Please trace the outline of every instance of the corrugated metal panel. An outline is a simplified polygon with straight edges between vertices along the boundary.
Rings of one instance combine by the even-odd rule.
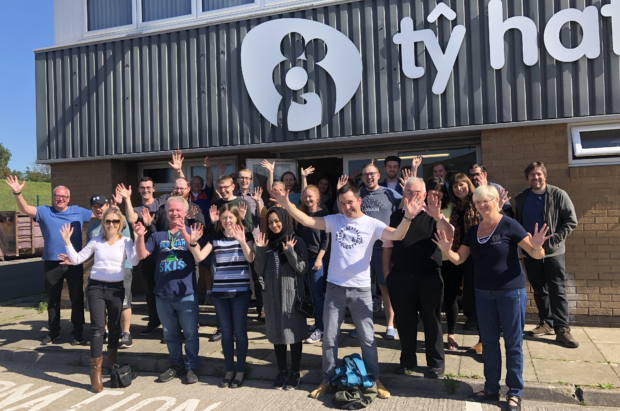
[[[170,18],[191,14],[191,6],[192,0],[138,0],[142,2],[142,21],[145,22]]]
[[[488,0],[445,0],[459,15],[453,23],[442,17],[437,25],[428,23],[426,17],[437,4],[436,0],[363,0],[276,15],[269,18],[252,19],[67,49],[37,52],[36,57],[38,159],[47,160],[163,151],[174,149],[204,148],[379,134],[390,132],[448,129],[465,126],[556,119],[620,113],[620,57],[612,52],[611,19],[601,17],[602,55],[597,59],[566,63],[556,62],[546,51],[540,34],[540,62],[531,68],[522,62],[520,33],[512,29],[505,37],[507,60],[503,70],[493,70],[490,65],[488,14]],[[303,92],[314,91],[321,96],[324,113],[322,125],[309,131],[294,133],[272,125],[261,117],[249,98],[240,70],[240,45],[247,32],[262,22],[281,17],[305,18],[328,24],[346,34],[361,52],[364,68],[361,85],[349,104],[336,115],[328,115],[336,102],[333,82],[316,63],[326,55],[323,42],[313,41],[306,49],[309,82]],[[436,73],[435,67],[421,44],[417,44],[418,65],[425,67],[427,73],[418,80],[409,79],[402,73],[399,47],[391,42],[403,17],[412,17],[416,30],[427,28],[435,32],[444,51],[456,24],[465,24],[467,33],[445,93],[438,97],[431,90]],[[611,0],[512,0],[503,2],[505,17],[527,15],[541,29],[557,11],[571,6],[582,9],[591,4],[599,8]],[[283,90],[285,105],[299,100],[299,92],[292,93],[282,86],[291,62],[285,62],[274,70],[274,83]],[[575,47],[581,39],[580,28],[572,22],[560,33],[565,45]],[[292,33],[282,44],[286,55],[299,55],[302,45],[299,37]],[[286,115],[279,115],[282,125],[286,127]]]

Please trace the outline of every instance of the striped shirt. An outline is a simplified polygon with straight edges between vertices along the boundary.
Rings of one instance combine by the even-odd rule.
[[[250,268],[239,242],[233,238],[225,237],[223,233],[219,232],[214,235],[210,240],[213,247],[213,251],[215,259],[215,270],[213,288],[212,292],[214,297],[225,298],[233,298],[237,292],[243,292],[250,289]],[[246,243],[254,240],[251,233],[246,230]]]

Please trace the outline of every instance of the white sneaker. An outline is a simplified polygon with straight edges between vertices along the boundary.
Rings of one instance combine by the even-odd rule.
[[[321,330],[317,329],[315,329],[311,336],[307,339],[305,341],[306,343],[311,344],[319,342],[322,340],[323,333]]]

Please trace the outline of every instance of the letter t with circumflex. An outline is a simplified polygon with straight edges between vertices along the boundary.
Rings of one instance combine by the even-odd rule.
[[[602,7],[601,12],[603,16],[612,18],[612,28],[613,50],[615,54],[620,56],[620,0],[611,0],[611,3],[606,5]]]

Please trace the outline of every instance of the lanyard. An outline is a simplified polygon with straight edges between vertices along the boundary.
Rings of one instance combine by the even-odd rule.
[[[178,233],[175,233],[173,236],[169,229],[168,232],[169,247],[170,249],[168,257],[166,258],[166,262],[178,261],[178,260],[173,250],[174,245],[176,241]]]

